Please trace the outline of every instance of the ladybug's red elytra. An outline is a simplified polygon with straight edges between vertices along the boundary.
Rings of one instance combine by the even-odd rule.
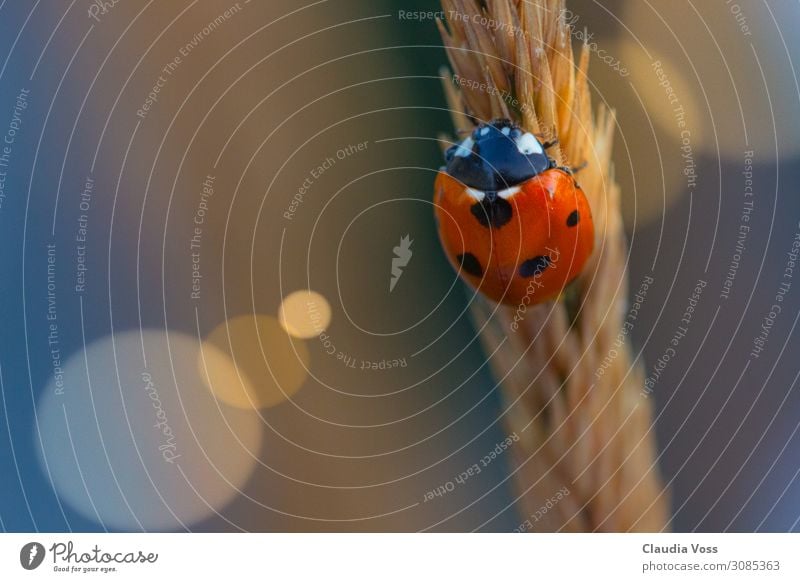
[[[587,199],[568,168],[559,167],[546,153],[548,146],[509,120],[500,119],[478,126],[466,139],[447,150],[446,164],[437,175],[434,200],[440,238],[449,260],[464,279],[494,301],[512,305],[540,303],[554,298],[581,272],[594,247],[594,229],[591,212]]]

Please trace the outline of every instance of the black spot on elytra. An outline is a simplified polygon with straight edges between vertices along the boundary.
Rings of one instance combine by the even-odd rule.
[[[477,258],[471,253],[464,253],[466,254],[461,254],[456,257],[457,261],[465,272],[474,276],[479,277],[483,276],[483,270]]]
[[[524,261],[520,267],[519,272],[522,277],[527,278],[539,275],[552,263],[549,258],[545,256],[538,256]]]
[[[511,204],[506,200],[497,196],[495,192],[487,192],[483,200],[472,205],[471,212],[482,226],[487,227],[499,228],[508,223],[512,219],[513,211]]]
[[[578,210],[574,210],[568,217],[566,223],[568,227],[573,227],[577,225],[579,221],[579,214]]]

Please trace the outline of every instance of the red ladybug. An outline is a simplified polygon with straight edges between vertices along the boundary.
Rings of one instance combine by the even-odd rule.
[[[509,120],[501,119],[477,127],[470,136],[446,152],[446,165],[437,175],[434,200],[440,238],[449,260],[464,279],[493,300],[512,305],[539,303],[554,298],[581,272],[594,247],[594,227],[588,201],[568,168],[559,167],[546,153],[547,146]]]

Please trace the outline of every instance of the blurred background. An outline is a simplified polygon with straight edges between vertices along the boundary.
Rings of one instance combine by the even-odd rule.
[[[431,207],[433,181],[442,159],[436,136],[452,131],[439,76],[446,59],[431,12],[441,9],[435,2],[187,0],[176,2],[8,2],[0,3],[0,243],[0,528],[12,531],[511,531],[520,524],[502,453],[468,479],[454,480],[504,441],[499,395],[469,318],[471,291],[458,280],[439,248]],[[576,42],[589,42],[594,97],[617,110],[616,174],[624,192],[631,290],[653,278],[632,333],[634,349],[651,374],[675,335],[697,282],[705,284],[690,326],[653,386],[661,470],[673,491],[673,529],[680,531],[800,531],[800,404],[796,334],[800,290],[793,283],[800,215],[800,86],[793,64],[800,42],[792,32],[800,17],[796,2],[569,1]]]

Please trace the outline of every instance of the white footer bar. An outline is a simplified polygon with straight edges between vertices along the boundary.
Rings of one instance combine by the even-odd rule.
[[[186,579],[186,575],[202,575],[202,580],[246,580],[255,574],[266,580],[386,581],[479,580],[695,580],[800,580],[800,537],[796,534],[5,534],[0,536],[0,580],[155,580]]]

